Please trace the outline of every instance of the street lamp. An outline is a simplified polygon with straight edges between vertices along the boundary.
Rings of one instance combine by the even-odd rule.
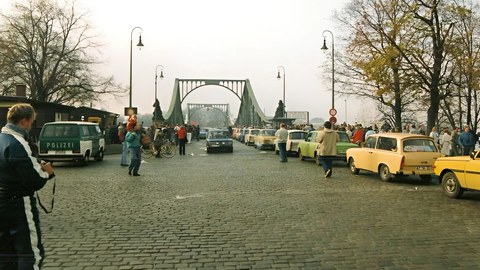
[[[332,32],[328,30],[324,30],[326,31],[323,31],[322,35],[324,39],[323,42],[322,50],[328,50],[328,48],[326,45],[326,38],[325,33],[329,33],[332,37],[332,77],[332,109],[334,109],[335,108],[334,103],[334,93],[335,95],[334,86],[334,80],[335,82],[334,76],[334,72],[335,68],[334,63],[334,36]]]
[[[158,76],[157,74],[159,66],[160,68],[160,73],[159,78],[162,79],[164,78],[163,72],[164,68],[163,65],[157,65],[155,69],[155,102],[157,99],[157,81]]]
[[[136,46],[140,48],[144,46],[142,42],[142,39],[141,34],[143,33],[143,29],[140,27],[134,27],[131,32],[130,49],[130,77],[129,96],[129,108],[132,108],[132,57],[133,39],[133,32],[138,29],[140,32],[139,37],[139,41],[137,45]]]
[[[155,108],[154,112],[155,124],[157,123],[157,118],[159,111],[158,113],[156,109],[157,102],[159,103],[158,99],[157,98],[157,79],[158,77],[157,72],[159,67],[161,68],[160,71],[160,79],[164,79],[163,72],[164,67],[161,65],[157,65],[155,69],[155,100],[153,106]]]
[[[286,117],[285,107],[286,109],[285,102],[285,69],[283,66],[278,66],[277,69],[277,78],[279,81],[282,77],[280,73],[280,70],[282,70],[283,74],[283,105],[283,109],[282,116],[285,117]]]

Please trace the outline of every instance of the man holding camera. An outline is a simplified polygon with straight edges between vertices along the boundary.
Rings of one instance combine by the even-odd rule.
[[[40,164],[33,155],[28,142],[30,130],[35,119],[35,112],[32,106],[28,104],[16,104],[10,108],[7,114],[7,125],[2,128],[0,135],[0,269],[39,269],[44,258],[44,251],[41,239],[39,220],[39,214],[34,193],[45,185],[48,180],[54,177],[54,173],[51,164],[47,163]]]

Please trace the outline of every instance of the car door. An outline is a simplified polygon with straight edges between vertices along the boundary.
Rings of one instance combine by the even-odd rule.
[[[467,187],[472,189],[479,190],[480,190],[480,151],[478,151],[476,155],[475,159],[468,161],[465,167],[465,178],[467,185]]]
[[[100,135],[97,131],[96,126],[92,125],[89,125],[89,130],[92,142],[92,149],[91,156],[97,156],[98,152],[100,148]]]
[[[354,149],[355,150],[355,154],[353,157],[355,161],[356,167],[362,169],[376,172],[377,168],[373,169],[372,162],[373,164],[372,159],[374,154],[377,141],[377,137],[376,136],[372,136],[367,139],[362,148]]]
[[[313,158],[315,157],[316,147],[316,138],[318,134],[318,132],[310,132],[311,136],[309,137],[308,144],[307,156]]]

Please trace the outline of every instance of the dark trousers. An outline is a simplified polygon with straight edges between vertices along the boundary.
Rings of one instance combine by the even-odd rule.
[[[179,149],[180,155],[185,155],[186,141],[187,141],[186,138],[182,138],[184,139],[179,139]]]
[[[4,270],[31,269],[39,269],[45,256],[45,252],[42,244],[39,220],[39,214],[36,205],[36,199],[32,196],[13,198],[8,199],[0,198],[0,269]]]
[[[278,143],[279,153],[281,161],[287,161],[287,154],[286,147],[286,143]]]
[[[319,156],[320,163],[326,173],[329,169],[332,169],[332,165],[335,157],[333,156]]]
[[[136,147],[132,148],[129,148],[129,149],[131,153],[131,161],[129,167],[129,172],[130,170],[133,174],[137,174],[139,170],[141,163],[141,151],[140,147]]]
[[[466,156],[469,156],[472,151],[474,151],[475,147],[474,145],[472,146],[464,146],[464,153],[462,153]]]

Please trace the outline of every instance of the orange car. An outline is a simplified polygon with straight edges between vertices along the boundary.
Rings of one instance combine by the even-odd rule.
[[[417,175],[426,180],[430,180],[433,173],[433,166],[435,162],[441,155],[437,146],[432,138],[421,135],[390,133],[370,135],[366,140],[362,148],[354,148],[348,149],[346,153],[347,159],[350,169],[353,174],[358,174],[360,170],[364,170],[379,173],[381,180],[390,181],[394,175]]]

